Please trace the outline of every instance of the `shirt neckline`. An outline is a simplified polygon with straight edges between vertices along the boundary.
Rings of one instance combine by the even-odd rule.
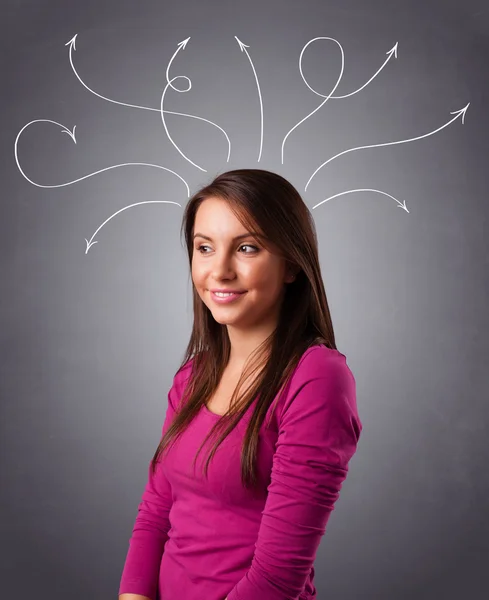
[[[225,416],[217,413],[215,413],[208,408],[206,404],[203,404],[203,406],[204,412],[205,412],[214,417],[218,417],[219,418]]]

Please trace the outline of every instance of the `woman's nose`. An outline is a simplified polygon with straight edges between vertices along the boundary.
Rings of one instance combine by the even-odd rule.
[[[220,253],[216,253],[213,259],[212,265],[211,269],[214,277],[219,278],[232,275],[234,272],[232,257],[226,252],[222,252]]]

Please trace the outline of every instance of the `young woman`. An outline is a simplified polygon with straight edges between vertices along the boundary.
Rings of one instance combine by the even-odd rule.
[[[184,213],[183,224],[193,284],[194,323],[186,353],[171,385],[161,441],[149,465],[147,482],[138,510],[119,588],[119,600],[313,600],[316,596],[313,565],[317,550],[358,443],[362,426],[357,410],[355,380],[342,353],[336,349],[332,322],[320,269],[314,220],[296,189],[280,175],[260,169],[240,169],[221,174],[189,200]],[[205,464],[200,453],[204,448],[208,451]]]

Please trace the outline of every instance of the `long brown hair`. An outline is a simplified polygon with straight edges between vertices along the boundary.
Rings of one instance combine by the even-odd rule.
[[[257,482],[255,461],[260,428],[274,399],[287,384],[302,355],[311,345],[322,344],[336,350],[332,321],[320,270],[316,230],[312,216],[295,187],[280,175],[262,169],[240,169],[223,173],[193,195],[186,205],[181,229],[185,234],[190,270],[192,265],[194,223],[198,208],[205,199],[212,196],[225,200],[240,222],[251,231],[258,231],[278,249],[282,257],[298,272],[294,281],[286,285],[276,329],[252,354],[253,359],[249,362],[257,373],[252,385],[244,394],[238,395],[241,383],[251,372],[245,368],[232,397],[229,409],[216,423],[199,448],[193,463],[207,440],[213,434],[221,432],[221,436],[209,454],[205,466],[206,477],[209,464],[218,447],[239,422],[256,398],[256,403],[244,437],[241,456],[241,477],[244,487],[254,487]],[[216,321],[193,285],[193,299],[194,319],[190,339],[178,372],[193,358],[193,363],[190,376],[172,423],[163,436],[151,462],[151,469],[154,474],[159,456],[184,430],[215,391],[230,355],[230,343],[226,326]]]

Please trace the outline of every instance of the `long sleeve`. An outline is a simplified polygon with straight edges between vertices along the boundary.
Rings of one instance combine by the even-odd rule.
[[[348,470],[348,464],[356,449],[362,427],[357,411],[355,381],[351,372],[345,362],[333,360],[316,376],[309,376],[286,402],[282,410],[267,499],[262,514],[254,555],[249,570],[228,594],[228,600],[298,600],[314,562],[317,550]]]
[[[158,462],[155,475],[153,477],[149,463],[147,482],[138,507],[138,512],[133,529],[119,587],[119,595],[125,593],[133,593],[153,598],[157,597],[160,564],[170,527],[169,514],[172,503],[172,497],[170,484],[164,476]],[[162,436],[169,427],[175,415],[173,394],[175,386],[173,384],[168,394],[168,405],[162,431]]]

